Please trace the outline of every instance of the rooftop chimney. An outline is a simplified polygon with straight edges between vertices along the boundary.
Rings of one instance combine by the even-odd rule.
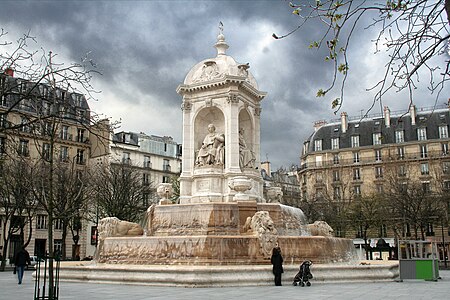
[[[11,68],[6,68],[4,72],[4,74],[5,74],[12,77],[14,76],[14,70]]]
[[[346,132],[348,128],[348,119],[347,114],[346,112],[342,112],[341,115],[341,129],[342,133],[346,133]]]
[[[390,110],[387,105],[386,107],[385,105],[384,110],[384,112],[385,124],[388,129],[390,126],[391,121],[390,118]]]
[[[270,176],[271,176],[271,172],[270,163],[269,161],[263,161],[265,162],[261,162],[261,169],[264,169],[265,170],[267,175]]]
[[[318,120],[320,121],[315,121],[314,124],[314,130],[316,131],[324,125],[328,123],[324,120]]]
[[[414,125],[416,124],[416,109],[415,105],[411,104],[410,106],[410,110],[411,124]]]

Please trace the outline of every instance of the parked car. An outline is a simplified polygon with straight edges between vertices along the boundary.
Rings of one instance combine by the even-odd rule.
[[[37,264],[39,260],[37,256],[30,256],[30,263],[31,264],[27,265],[27,269],[32,268],[34,269],[36,264]],[[43,260],[41,259],[40,261],[42,262]]]

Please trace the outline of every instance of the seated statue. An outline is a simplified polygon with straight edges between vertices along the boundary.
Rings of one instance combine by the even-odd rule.
[[[224,146],[225,138],[223,134],[218,134],[215,132],[216,128],[213,124],[208,124],[208,133],[205,137],[202,144],[201,148],[199,149],[195,164],[198,166],[213,165],[224,165]]]
[[[242,127],[239,131],[239,142],[240,164],[240,168],[254,168],[256,159],[255,154],[249,148],[248,150],[243,134],[244,134],[244,130]]]

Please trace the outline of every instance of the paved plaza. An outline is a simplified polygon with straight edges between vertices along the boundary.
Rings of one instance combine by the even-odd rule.
[[[312,286],[303,288],[293,286],[288,283],[280,287],[270,286],[241,287],[209,288],[161,287],[126,285],[61,282],[60,287],[60,299],[105,300],[110,300],[161,299],[167,300],[210,299],[216,300],[227,299],[280,299],[284,300],[291,299],[374,299],[450,299],[450,270],[439,271],[442,278],[436,282],[419,280],[399,282],[371,283],[316,283],[312,279]],[[33,299],[34,291],[34,282],[32,276],[32,271],[27,271],[22,285],[18,285],[16,276],[9,271],[0,273],[0,300],[26,300]]]

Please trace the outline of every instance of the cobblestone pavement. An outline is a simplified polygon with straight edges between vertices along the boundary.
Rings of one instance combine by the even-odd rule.
[[[167,300],[210,299],[216,300],[227,299],[278,299],[282,300],[295,299],[347,299],[397,299],[450,299],[450,270],[440,270],[441,279],[437,281],[410,280],[401,282],[356,283],[315,283],[313,278],[311,287],[295,287],[289,284],[279,287],[271,286],[207,288],[161,287],[87,283],[60,282],[60,299],[72,299],[93,300],[98,299],[117,300],[124,299],[128,300],[143,299],[163,299]],[[0,300],[10,300],[34,299],[34,292],[35,284],[32,275],[32,271],[26,271],[22,285],[18,285],[16,276],[10,271],[0,272]]]

